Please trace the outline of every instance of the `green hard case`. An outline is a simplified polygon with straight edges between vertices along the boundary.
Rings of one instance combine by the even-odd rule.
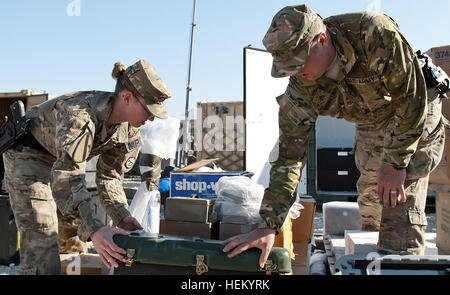
[[[260,250],[253,248],[246,251],[232,258],[228,258],[226,253],[222,251],[225,246],[223,241],[203,239],[198,238],[145,233],[141,231],[131,232],[129,236],[119,235],[114,235],[113,240],[116,244],[127,252],[126,256],[127,262],[126,264],[119,262],[119,268],[115,269],[114,274],[118,275],[123,274],[217,274],[284,274],[291,273],[291,262],[289,253],[285,248],[273,247],[271,251],[267,262],[264,268],[260,268],[259,264]]]

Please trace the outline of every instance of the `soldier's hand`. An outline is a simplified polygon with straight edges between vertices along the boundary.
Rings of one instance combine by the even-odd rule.
[[[109,268],[113,265],[116,269],[119,266],[115,259],[116,259],[125,263],[125,259],[123,255],[125,255],[126,251],[122,249],[115,244],[112,239],[113,235],[117,234],[124,235],[128,235],[128,233],[122,229],[108,226],[104,226],[99,229],[91,235],[91,239],[96,250],[105,266]]]
[[[384,163],[382,167],[377,170],[378,190],[378,196],[385,208],[388,208],[390,204],[392,208],[396,207],[398,201],[402,202],[406,202],[406,194],[404,188],[404,184],[406,177],[406,169],[396,170],[392,165],[388,163]]]
[[[257,248],[262,251],[259,262],[260,267],[263,268],[268,258],[271,249],[274,243],[275,237],[275,230],[271,229],[257,229],[247,233],[234,236],[224,241],[227,244],[223,250],[223,252],[228,253],[231,249],[235,249],[227,257],[231,258],[251,248]]]
[[[141,229],[143,229],[139,222],[133,217],[131,216],[127,216],[121,220],[117,226],[120,228],[131,231]]]

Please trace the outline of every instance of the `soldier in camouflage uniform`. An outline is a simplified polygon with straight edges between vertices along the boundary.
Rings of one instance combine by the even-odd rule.
[[[132,230],[141,228],[140,224],[130,214],[125,194],[120,179],[121,175],[131,169],[137,158],[141,146],[140,131],[139,127],[155,117],[167,118],[164,100],[170,97],[170,93],[152,66],[146,60],[141,60],[126,69],[122,64],[116,63],[112,74],[117,81],[115,92],[87,91],[67,94],[43,103],[27,112],[26,116],[31,119],[31,132],[13,147],[3,154],[5,169],[5,184],[9,194],[17,225],[22,237],[20,250],[22,274],[60,274],[61,270],[57,243],[58,227],[58,216],[74,226],[81,241],[85,242],[91,240],[96,250],[107,267],[113,266],[117,267],[116,259],[123,261],[125,252],[113,243],[112,238],[114,234],[127,234],[126,230]],[[96,175],[98,196],[104,209],[118,228],[106,226],[94,216],[92,198],[86,187],[85,174],[86,161],[99,154]]]
[[[260,230],[230,238],[226,243],[225,252],[237,247],[229,256],[233,256],[252,246],[262,249],[260,264],[266,261],[268,253],[273,244],[273,235],[281,226],[296,196],[296,190],[302,168],[305,164],[307,144],[310,133],[319,115],[341,118],[356,124],[355,149],[356,164],[361,173],[357,186],[359,195],[358,200],[363,230],[379,231],[379,253],[422,254],[424,250],[424,234],[427,223],[424,213],[429,173],[437,166],[442,156],[444,141],[444,120],[441,114],[441,95],[434,89],[427,90],[423,74],[414,51],[403,36],[397,24],[389,17],[382,13],[368,12],[343,14],[323,19],[306,5],[285,7],[276,14],[262,42],[273,57],[272,77],[291,77],[285,93],[277,98],[279,105],[279,157],[271,162],[270,183],[265,193],[260,213],[265,222]]]

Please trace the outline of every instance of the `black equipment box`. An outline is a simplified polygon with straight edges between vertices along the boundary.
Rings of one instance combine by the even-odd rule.
[[[356,191],[356,184],[359,178],[360,173],[356,167],[354,155],[350,153],[352,149],[350,148],[323,148],[321,149],[317,149],[317,190],[324,191]]]

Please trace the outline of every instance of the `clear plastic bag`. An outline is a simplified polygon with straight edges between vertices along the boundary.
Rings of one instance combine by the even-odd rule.
[[[132,216],[140,223],[143,228],[145,232],[155,233],[159,233],[160,215],[160,207],[161,203],[160,198],[160,194],[158,190],[149,191],[147,190],[145,181],[141,183],[130,205],[129,210]]]
[[[292,219],[296,219],[300,217],[301,213],[301,209],[304,209],[303,205],[300,204],[300,199],[298,195],[296,199],[296,200],[292,205],[289,211],[288,216]]]
[[[253,224],[262,222],[259,212],[264,192],[264,187],[261,185],[254,182],[249,178],[244,176],[233,176],[229,177],[224,177],[220,178],[216,185],[217,198],[214,204],[211,216],[211,221],[238,222]]]

